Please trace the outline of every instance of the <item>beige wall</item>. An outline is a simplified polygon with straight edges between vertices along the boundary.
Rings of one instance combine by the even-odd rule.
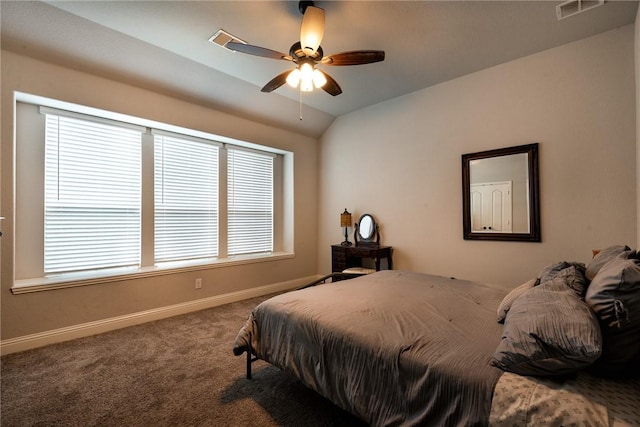
[[[535,275],[547,263],[562,260],[588,261],[592,249],[614,244],[635,245],[637,241],[634,60],[634,27],[629,26],[494,67],[339,117],[320,141],[320,206],[318,260],[320,273],[330,271],[330,245],[342,240],[337,216],[345,207],[357,216],[365,212],[373,214],[381,225],[382,243],[394,246],[394,267],[513,286]],[[540,142],[542,243],[464,241],[462,237],[461,188],[461,154],[522,144]]]
[[[3,224],[1,279],[1,336],[3,340],[65,327],[188,302],[266,285],[279,283],[316,275],[317,251],[315,241],[317,229],[317,200],[315,196],[317,185],[317,141],[311,138],[270,127],[124,84],[38,61],[2,50],[1,62],[2,96],[2,130],[2,182],[1,215],[8,218]],[[19,295],[10,294],[13,272],[13,132],[13,91],[19,91],[145,118],[291,151],[294,155],[295,204],[294,211],[295,257],[282,260],[153,277],[66,289]],[[196,277],[203,278],[203,289],[195,291],[193,283]]]
[[[635,89],[636,99],[636,157],[637,161],[636,164],[637,168],[636,173],[636,187],[637,201],[636,205],[637,213],[637,236],[636,247],[640,247],[640,8],[639,8],[636,16],[634,29],[635,28],[635,80],[636,85]]]

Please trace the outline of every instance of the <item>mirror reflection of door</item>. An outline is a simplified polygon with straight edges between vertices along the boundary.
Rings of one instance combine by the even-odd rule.
[[[524,233],[529,232],[529,224],[528,157],[526,153],[501,156],[470,161],[471,212],[472,224],[471,232],[516,233]],[[507,194],[493,186],[489,194],[473,194],[473,189],[480,185],[508,183],[510,187]],[[483,200],[484,208],[474,207],[474,203],[479,204],[478,200]],[[494,206],[502,204],[501,208]],[[510,200],[506,204],[506,197]]]
[[[471,185],[471,222],[472,232],[495,232],[508,233],[512,232],[512,181],[506,182],[499,182],[479,183]]]

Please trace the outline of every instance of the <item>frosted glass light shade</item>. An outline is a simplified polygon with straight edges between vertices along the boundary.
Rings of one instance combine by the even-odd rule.
[[[300,83],[301,87],[300,87],[302,91],[313,91],[313,75],[314,69],[312,65],[308,63],[304,63],[300,65]]]
[[[296,88],[300,83],[300,90],[306,92],[312,91],[314,87],[316,88],[320,88],[326,84],[327,80],[324,74],[320,70],[316,69],[309,63],[303,63],[293,70],[287,75],[286,81],[291,87]]]
[[[300,69],[296,68],[290,72],[286,79],[286,81],[291,87],[296,88],[298,85],[300,81]]]
[[[320,70],[316,69],[314,69],[312,76],[314,85],[316,88],[320,88],[324,86],[327,82],[327,80],[325,76]]]
[[[305,11],[301,25],[300,42],[304,53],[309,56],[313,55],[317,50],[320,45],[323,36],[325,23],[324,9],[312,6],[308,6]]]
[[[300,85],[300,90],[304,92],[311,92],[313,89],[313,85],[312,80],[301,80]]]

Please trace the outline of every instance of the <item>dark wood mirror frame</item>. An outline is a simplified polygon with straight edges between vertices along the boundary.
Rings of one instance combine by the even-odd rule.
[[[524,145],[461,155],[462,157],[463,234],[464,240],[518,241],[541,242],[539,187],[538,143]],[[471,180],[470,167],[471,161],[523,153],[527,154],[529,206],[529,233],[520,233],[472,232],[471,221]]]

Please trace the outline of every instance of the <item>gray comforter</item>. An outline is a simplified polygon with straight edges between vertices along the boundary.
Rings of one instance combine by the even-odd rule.
[[[496,309],[507,291],[478,283],[430,275],[395,271],[382,271],[367,276],[287,293],[271,298],[256,307],[239,333],[234,344],[234,354],[239,355],[250,348],[253,354],[293,374],[305,384],[341,407],[373,425],[486,425],[489,419],[493,390],[502,372],[489,364],[500,339],[502,326],[496,322]]]

